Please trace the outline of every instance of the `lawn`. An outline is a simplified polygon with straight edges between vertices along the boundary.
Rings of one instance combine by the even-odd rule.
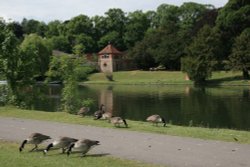
[[[147,122],[127,120],[128,124],[129,124],[129,128],[121,128],[121,130],[128,130],[146,132],[155,133],[178,136],[189,137],[204,139],[215,140],[226,141],[231,142],[246,143],[250,144],[250,131],[242,131],[226,129],[205,128],[201,127],[188,127],[172,125],[168,124],[166,128],[161,126],[157,127]],[[80,117],[76,115],[72,115],[64,112],[45,112],[41,111],[27,110],[17,109],[13,107],[0,107],[0,117],[12,117],[30,119],[42,120],[58,122],[86,125],[102,127],[109,128],[116,128],[105,120],[95,120],[91,117]]]
[[[93,74],[88,77],[88,81],[84,82],[86,84],[94,83],[97,84],[193,84],[193,82],[185,79],[186,75],[185,73],[178,71],[122,71],[120,72],[114,72],[112,73],[114,81],[110,81],[106,78],[104,73],[97,73]],[[231,72],[222,71],[218,72],[213,72],[212,77],[208,79],[207,84],[214,85],[250,85],[250,81],[248,80],[243,80],[242,77],[242,73],[240,72]]]
[[[117,158],[112,157],[107,155],[97,155],[89,153],[84,157],[82,157],[78,154],[71,154],[68,158],[66,154],[62,154],[57,150],[50,151],[45,157],[41,151],[36,151],[32,152],[24,151],[20,153],[18,150],[19,144],[11,142],[0,140],[0,161],[1,167],[46,167],[78,167],[86,166],[97,167],[133,167],[157,167],[157,165],[147,164],[140,162],[129,160],[125,160]],[[34,146],[27,145],[25,150],[29,149]]]

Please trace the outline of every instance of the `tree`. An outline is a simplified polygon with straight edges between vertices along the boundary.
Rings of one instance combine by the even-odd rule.
[[[214,67],[216,64],[216,55],[217,55],[219,51],[220,43],[218,35],[211,27],[206,25],[199,31],[197,36],[190,45],[187,49],[187,57],[183,58],[181,64],[182,62],[182,71],[187,72],[187,73],[191,80],[192,80],[196,83],[202,83],[212,75],[212,71]]]
[[[77,16],[73,18],[67,23],[66,22],[67,35],[79,35],[83,33],[87,35],[91,35],[92,33],[93,24],[92,24],[91,20],[88,16],[84,15],[81,15]]]
[[[84,34],[79,34],[81,35],[77,35],[75,36],[74,45],[75,43],[74,49],[76,45],[78,48],[80,44],[81,45],[84,46],[84,50],[83,53],[93,53],[95,50],[96,44],[94,40],[93,40],[91,36]]]
[[[58,36],[60,35],[59,28],[61,24],[61,22],[57,20],[49,22],[47,26],[47,30],[45,34],[47,38],[48,36],[49,38],[54,36]]]
[[[45,32],[47,31],[47,26],[44,22],[40,22],[38,21],[33,19],[29,20],[28,20],[24,18],[21,24],[23,28],[24,33],[27,34],[35,33],[43,37],[45,36]]]
[[[20,60],[20,54],[18,46],[19,44],[18,40],[15,36],[14,33],[7,28],[4,23],[0,22],[0,69],[0,73],[4,75],[5,76],[11,91],[13,91],[11,93],[15,94],[17,91],[17,84],[16,84],[19,78],[20,66],[22,66],[22,60]]]
[[[16,22],[10,22],[12,23],[8,23],[7,26],[15,35],[18,39],[22,39],[23,37],[24,31],[23,33],[23,28],[20,23]]]
[[[126,27],[126,30],[124,36],[124,41],[128,49],[134,46],[136,42],[141,41],[143,38],[145,33],[150,26],[150,20],[148,20],[147,15],[141,11],[134,11],[136,12],[129,13],[128,18],[128,22],[125,27]]]
[[[174,29],[180,20],[179,19],[180,12],[179,14],[179,7],[173,5],[163,4],[157,8],[157,12],[156,16],[155,16],[153,21],[157,27],[167,28],[173,27]]]
[[[248,71],[250,68],[250,28],[247,28],[236,38],[234,43],[233,45],[232,52],[229,56],[229,65],[230,69],[235,70],[241,70],[243,73],[243,78],[245,79],[249,79],[249,75]]]
[[[31,68],[33,77],[43,77],[46,71],[48,70],[49,66],[50,56],[52,55],[52,51],[48,44],[46,40],[43,39],[39,36],[35,34],[31,34],[27,36],[26,36],[20,47],[23,55],[24,54],[29,60],[29,63],[33,64]],[[25,73],[22,75],[26,75]]]
[[[134,63],[138,69],[149,70],[149,68],[157,66],[154,58],[154,51],[157,45],[159,38],[156,37],[151,34],[157,34],[155,29],[154,32],[152,29],[152,32],[147,34],[145,38],[141,41],[136,43],[134,47],[129,51],[128,55],[133,59]]]
[[[98,43],[99,48],[103,48],[108,44],[110,43],[120,50],[122,49],[124,45],[123,42],[122,38],[119,37],[119,33],[115,31],[110,32],[108,33],[99,40]]]
[[[49,41],[51,45],[53,50],[59,50],[67,53],[71,53],[72,51],[71,43],[69,42],[68,38],[62,35],[58,36],[53,36],[53,37],[49,39]]]
[[[127,23],[127,19],[124,12],[121,9],[117,8],[113,8],[115,9],[110,9],[106,12],[105,13],[105,20],[106,28],[108,31],[100,40],[98,43],[98,44],[102,43],[103,44],[106,39],[112,38],[116,36],[115,41],[115,45],[113,40],[113,42],[111,42],[120,50],[126,50],[126,47],[123,38],[125,31],[125,24]],[[107,43],[103,45],[105,46],[109,43]],[[110,42],[112,41],[108,41],[106,42]],[[100,44],[99,47],[101,47]]]
[[[180,37],[178,33],[178,30],[177,33],[174,29],[170,30],[167,28],[165,28],[157,31],[158,35],[154,34],[155,38],[159,38],[159,42],[156,49],[154,49],[154,58],[158,65],[162,65],[166,67],[166,69],[171,70],[180,70],[180,59],[183,55],[184,49],[183,41]]]
[[[222,33],[221,40],[224,44],[223,48],[223,59],[227,60],[231,50],[234,40],[235,37],[241,34],[241,33],[245,28],[250,27],[250,1],[246,0],[229,0],[227,4],[220,10],[218,16],[216,20],[216,26],[221,32]]]

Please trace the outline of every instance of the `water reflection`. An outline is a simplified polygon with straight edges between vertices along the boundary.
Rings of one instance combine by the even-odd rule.
[[[81,100],[89,98],[95,99],[95,104],[89,113],[91,115],[96,111],[101,104],[105,104],[106,110],[110,112],[115,116],[121,116],[127,119],[145,121],[148,115],[158,114],[166,118],[167,121],[177,125],[191,126],[200,126],[216,128],[226,128],[248,130],[250,129],[250,92],[249,87],[202,87],[167,85],[169,86],[151,85],[116,85],[87,85],[78,87],[78,94],[74,97]],[[37,85],[30,90],[26,90],[24,94],[24,99],[28,100],[31,109],[51,111],[59,111],[60,107],[61,93],[61,85],[55,85],[45,86],[43,85]]]
[[[149,115],[157,113],[167,118],[168,122],[172,122],[173,124],[189,126],[189,125],[198,126],[218,128],[242,129],[249,130],[250,128],[250,124],[248,120],[250,120],[250,103],[249,88],[243,87],[207,87],[177,86],[125,86],[127,85],[120,86],[92,85],[80,87],[79,90],[84,95],[91,98],[98,99],[96,105],[105,104],[109,111],[113,112],[113,115],[118,115],[129,119],[145,121],[145,118]],[[98,109],[95,108],[91,110]]]

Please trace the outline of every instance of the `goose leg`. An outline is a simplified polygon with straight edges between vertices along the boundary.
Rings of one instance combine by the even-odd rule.
[[[64,154],[67,148],[62,148],[62,154]]]
[[[36,144],[35,147],[29,151],[31,152],[37,149],[38,147]]]

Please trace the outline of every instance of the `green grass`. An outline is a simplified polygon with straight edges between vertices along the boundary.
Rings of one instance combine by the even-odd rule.
[[[170,135],[188,137],[199,138],[203,139],[218,140],[222,141],[235,142],[234,138],[237,138],[239,143],[245,143],[250,144],[250,131],[242,131],[226,129],[217,129],[197,127],[186,127],[173,125],[169,125],[166,127],[161,126],[157,127],[147,122],[135,121],[128,120],[129,128],[121,128],[121,130],[128,130],[146,132],[163,134]],[[74,115],[69,114],[64,112],[48,112],[28,110],[23,110],[10,107],[0,107],[0,116],[5,117],[13,117],[31,119],[51,121],[67,123],[86,125],[102,127],[109,128],[116,128],[106,121],[102,120],[95,120],[91,117],[84,117],[84,118]]]
[[[88,77],[88,81],[84,82],[84,83],[88,84],[92,83],[99,84],[194,84],[192,83],[194,82],[185,80],[185,73],[178,71],[151,71],[153,72],[147,71],[123,71],[119,72],[112,72],[114,81],[108,81],[106,78],[104,73],[97,73],[93,74]],[[250,81],[248,80],[243,80],[242,77],[242,73],[240,72],[228,72],[222,71],[220,72],[215,72],[213,73],[211,78],[208,80],[207,84],[214,85],[250,85]]]
[[[181,72],[174,72],[176,71],[171,72],[167,72],[159,71],[155,72],[141,71],[125,71],[121,72],[112,72],[114,81],[108,81],[106,78],[104,73],[97,73],[90,75],[87,82],[84,83],[100,83],[119,84],[163,84],[170,83],[168,84],[175,83],[186,84],[190,84],[193,82],[189,81],[185,81],[185,74]]]
[[[18,150],[19,145],[16,143],[4,141],[0,140],[0,163],[1,167],[58,167],[80,167],[85,166],[98,167],[102,166],[103,167],[144,167],[144,166],[149,167],[153,166],[157,167],[157,165],[152,165],[130,160],[125,160],[117,158],[114,158],[110,156],[104,156],[92,154],[90,153],[86,155],[86,157],[81,158],[79,154],[72,154],[68,157],[64,154],[62,154],[57,150],[50,151],[45,157],[41,151],[28,152],[27,150],[31,148],[32,146],[27,145],[24,151],[20,153]]]

